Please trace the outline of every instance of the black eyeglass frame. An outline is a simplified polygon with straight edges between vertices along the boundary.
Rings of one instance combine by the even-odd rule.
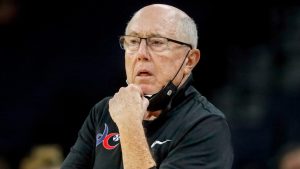
[[[141,39],[140,42],[140,44],[143,39],[145,39],[146,43],[147,41],[147,39],[150,38],[156,38],[154,37],[149,37],[143,38],[141,37],[129,35],[122,35],[121,37],[120,35],[119,41],[120,47],[125,50],[123,46],[124,40],[126,36],[139,38]],[[178,44],[187,46],[191,49],[193,49],[192,45],[187,43],[176,40],[169,38],[158,36],[160,37],[155,37],[158,38],[164,38],[168,40],[168,42],[170,41]]]

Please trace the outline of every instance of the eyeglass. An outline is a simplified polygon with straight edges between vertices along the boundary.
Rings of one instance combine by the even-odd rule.
[[[125,35],[120,37],[119,41],[121,48],[125,50],[130,52],[134,52],[138,51],[142,39],[144,39],[146,40],[146,44],[152,51],[157,52],[161,52],[166,50],[169,48],[168,44],[169,42],[173,42],[178,44],[185,45],[191,48],[192,50],[192,45],[183,42],[168,38],[162,37],[151,37],[143,38],[135,36],[127,35]]]

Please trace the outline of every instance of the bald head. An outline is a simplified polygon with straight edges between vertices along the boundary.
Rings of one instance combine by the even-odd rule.
[[[173,37],[166,36],[170,38],[175,38],[175,39],[183,41],[187,43],[192,44],[193,48],[196,48],[198,39],[196,25],[193,20],[186,13],[179,9],[169,5],[161,4],[151,4],[153,5],[146,6],[137,11],[131,19],[127,25],[125,34],[128,34],[132,30],[137,30],[137,27],[143,27],[151,29],[155,31],[158,30],[162,30],[166,31],[161,34],[168,34]],[[154,34],[156,33],[151,32]]]

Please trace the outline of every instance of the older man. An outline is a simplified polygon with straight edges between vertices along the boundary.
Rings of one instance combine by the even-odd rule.
[[[103,169],[147,169],[151,168],[170,169],[213,169],[227,169],[231,168],[233,156],[230,138],[230,131],[223,113],[216,108],[191,85],[191,72],[200,59],[200,52],[197,48],[197,29],[195,23],[186,13],[172,6],[160,4],[154,4],[145,7],[136,12],[126,27],[125,35],[120,38],[121,47],[125,50],[125,64],[128,86],[122,88],[112,97],[107,97],[94,106],[79,132],[78,138],[64,162],[62,169],[92,168]]]

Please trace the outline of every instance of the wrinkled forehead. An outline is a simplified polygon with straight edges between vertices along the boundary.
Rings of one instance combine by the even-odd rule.
[[[152,36],[152,35],[161,36],[172,38],[176,38],[177,26],[176,20],[178,19],[176,12],[170,9],[152,8],[150,9],[145,9],[137,12],[134,16],[130,21],[126,29],[126,34],[130,34],[131,35],[136,34],[143,37]]]

